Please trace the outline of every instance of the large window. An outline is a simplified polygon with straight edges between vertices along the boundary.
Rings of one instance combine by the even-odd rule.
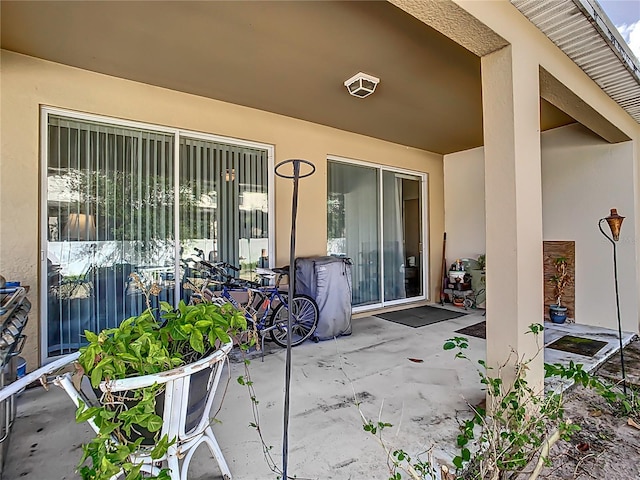
[[[328,236],[327,250],[329,254],[346,256],[352,259],[352,272],[353,286],[352,303],[354,307],[370,308],[387,304],[404,302],[425,297],[425,272],[426,260],[423,253],[424,220],[423,191],[426,187],[425,176],[361,163],[350,163],[333,159],[328,162],[327,232]]]
[[[188,299],[189,291],[183,288],[187,276],[195,275],[189,262],[198,247],[211,260],[222,260],[242,266],[242,275],[249,276],[258,262],[267,263],[270,249],[269,234],[269,168],[272,161],[271,147],[144,125],[120,124],[96,117],[80,116],[43,109],[43,243],[44,247],[43,264],[43,347],[47,357],[67,353],[84,344],[84,329],[97,330],[114,326],[124,319],[141,312],[148,305],[145,297],[130,277],[132,272],[160,287],[158,295],[151,297],[152,307],[161,299],[175,304],[178,298]]]

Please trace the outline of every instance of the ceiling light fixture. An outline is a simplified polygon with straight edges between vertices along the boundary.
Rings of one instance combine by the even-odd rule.
[[[372,94],[375,90],[380,80],[379,78],[360,72],[355,75],[344,82],[345,85],[351,95],[360,98],[364,98]]]

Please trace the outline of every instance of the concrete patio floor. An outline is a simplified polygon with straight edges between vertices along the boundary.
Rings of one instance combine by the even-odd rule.
[[[353,319],[353,335],[335,340],[317,343],[308,342],[293,349],[289,443],[289,475],[301,479],[367,480],[389,478],[384,453],[371,434],[363,431],[359,412],[354,403],[354,390],[361,404],[361,410],[369,419],[390,422],[394,426],[384,432],[390,447],[403,449],[413,455],[432,449],[433,460],[448,462],[456,453],[455,441],[458,431],[457,417],[468,416],[467,403],[477,404],[484,399],[476,370],[466,361],[453,358],[454,353],[441,349],[446,339],[458,335],[455,331],[484,320],[479,310],[464,316],[419,328],[412,328],[375,317]],[[75,409],[62,389],[52,386],[48,392],[40,388],[27,389],[18,400],[18,414],[11,434],[9,451],[2,479],[64,479],[79,478],[74,472],[81,453],[81,444],[93,437],[87,425],[74,422]],[[265,463],[257,433],[249,424],[254,421],[248,392],[236,380],[243,372],[243,362],[231,362],[219,387],[218,400],[222,397],[226,377],[230,380],[213,429],[235,479],[248,480],[276,479]],[[267,343],[264,363],[255,354],[249,367],[259,404],[261,430],[277,464],[281,464],[282,426],[285,350]],[[545,348],[545,361],[551,363],[573,360],[592,369],[618,350],[617,332],[572,324],[558,326],[545,323],[545,346],[567,333],[605,341],[607,345],[593,358]],[[217,465],[202,447],[194,457],[189,478],[193,480],[221,478]],[[469,336],[469,356],[474,361],[485,356],[485,340]],[[624,340],[627,344],[634,335],[625,333]],[[421,364],[409,359],[422,359]]]

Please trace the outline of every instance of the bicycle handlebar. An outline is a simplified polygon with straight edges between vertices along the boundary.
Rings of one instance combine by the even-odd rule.
[[[226,283],[227,286],[232,287],[236,287],[252,289],[258,289],[262,287],[260,284],[249,280],[232,278]]]
[[[218,268],[218,267],[204,260],[200,260],[199,263],[210,269],[214,269]]]
[[[227,268],[231,269],[235,271],[240,271],[241,269],[240,268],[225,262],[218,262],[214,264],[204,260],[200,260],[199,263],[210,269],[214,270],[216,269]]]

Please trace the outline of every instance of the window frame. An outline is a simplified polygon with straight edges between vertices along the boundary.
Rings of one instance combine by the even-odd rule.
[[[385,171],[412,176],[420,178],[421,206],[421,218],[422,226],[421,230],[422,256],[422,270],[423,274],[422,283],[423,292],[421,295],[404,299],[384,300],[384,287],[380,289],[381,298],[379,303],[351,307],[354,313],[358,313],[396,305],[428,300],[430,299],[430,237],[428,184],[429,173],[398,167],[334,155],[326,155],[327,162],[372,168],[377,171],[378,183],[379,205],[377,206],[379,219],[378,225],[380,242],[383,237],[383,225],[384,221],[382,208],[383,196],[383,175]],[[380,268],[380,279],[384,279],[384,272],[383,249],[380,248],[379,260]],[[327,192],[327,201],[329,192]]]
[[[175,127],[123,119],[109,116],[81,112],[41,104],[39,113],[40,117],[40,151],[39,157],[40,181],[39,192],[40,196],[39,235],[39,247],[40,255],[39,264],[40,336],[40,355],[42,364],[49,363],[60,356],[48,357],[48,352],[47,292],[48,198],[48,152],[49,142],[48,127],[50,114],[65,117],[70,119],[152,131],[174,136],[174,186],[178,187],[180,170],[180,138],[184,137],[264,150],[267,152],[268,172],[267,180],[268,216],[268,252],[269,266],[273,266],[273,260],[275,253],[275,208],[274,145]],[[174,234],[175,278],[180,278],[180,259],[179,198],[179,189],[175,187],[174,210]],[[180,298],[180,284],[176,282],[174,296],[176,303]]]

